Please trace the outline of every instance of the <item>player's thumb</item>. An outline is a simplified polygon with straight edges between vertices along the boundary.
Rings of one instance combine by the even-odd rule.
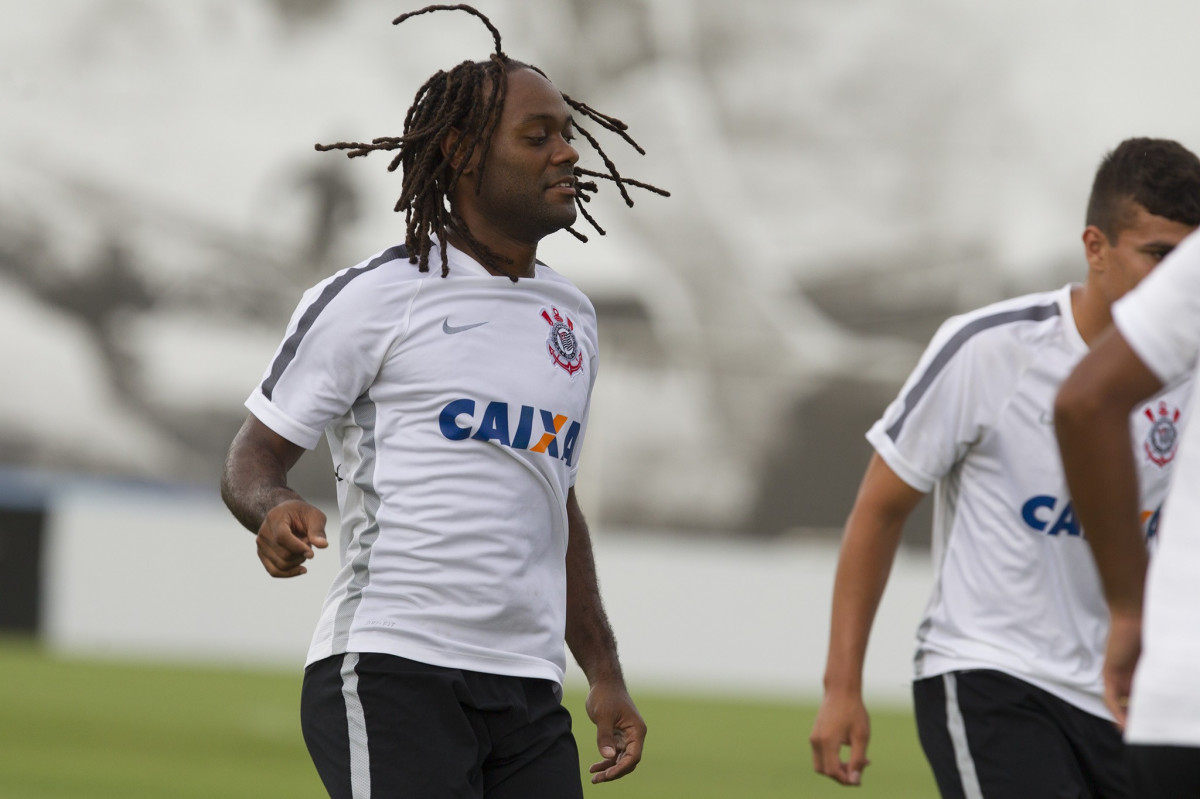
[[[311,545],[318,548],[326,548],[328,544],[325,528],[327,519],[325,514],[317,508],[310,506],[306,511],[304,522],[307,537]]]
[[[606,759],[616,759],[618,751],[616,738],[609,727],[606,726],[598,728],[597,739],[597,747],[601,756]]]
[[[847,764],[850,778],[853,784],[860,784],[863,770],[871,763],[866,755],[868,740],[868,736],[864,734],[856,734],[851,736],[851,748],[849,760]]]

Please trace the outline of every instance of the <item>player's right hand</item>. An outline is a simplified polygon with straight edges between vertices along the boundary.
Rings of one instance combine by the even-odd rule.
[[[321,510],[303,500],[293,499],[274,506],[267,514],[256,536],[258,557],[271,576],[282,578],[298,576],[307,573],[304,562],[314,556],[314,548],[326,548],[328,544],[325,532],[326,516]]]
[[[861,784],[862,772],[870,762],[866,756],[870,733],[869,717],[860,695],[839,695],[827,692],[818,711],[810,737],[814,770],[844,785],[856,786]],[[846,746],[850,747],[849,760],[842,760],[842,749]]]

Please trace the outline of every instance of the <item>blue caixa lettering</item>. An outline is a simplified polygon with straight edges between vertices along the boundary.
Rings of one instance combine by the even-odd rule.
[[[446,404],[439,415],[439,426],[444,437],[450,440],[465,440],[469,438],[482,441],[492,441],[503,446],[540,453],[565,461],[569,467],[573,464],[574,451],[581,429],[580,424],[563,415],[521,404],[514,424],[511,423],[509,403],[498,401],[488,402],[476,423],[476,400],[461,397]],[[471,426],[465,427],[459,424],[459,416],[471,417]],[[535,420],[540,426],[540,436],[534,441]],[[561,441],[561,455],[559,435],[565,428]]]
[[[1048,495],[1039,495],[1031,498],[1022,505],[1021,515],[1025,523],[1035,530],[1054,536],[1064,533],[1071,536],[1080,536],[1082,531],[1075,514],[1072,503],[1068,501],[1061,510],[1057,510],[1058,498]]]
[[[1083,531],[1075,514],[1073,504],[1068,500],[1062,508],[1058,508],[1059,498],[1049,495],[1037,495],[1026,501],[1021,508],[1022,519],[1032,529],[1053,536],[1064,534],[1071,536],[1082,536]],[[1153,539],[1157,533],[1161,512],[1161,504],[1156,510],[1141,512],[1141,518],[1145,526],[1145,536],[1147,540]]]

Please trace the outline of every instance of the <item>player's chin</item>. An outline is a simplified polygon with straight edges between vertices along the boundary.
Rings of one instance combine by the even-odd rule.
[[[578,215],[575,207],[572,203],[569,207],[549,208],[543,216],[544,228],[547,234],[559,231],[571,226],[576,222]]]

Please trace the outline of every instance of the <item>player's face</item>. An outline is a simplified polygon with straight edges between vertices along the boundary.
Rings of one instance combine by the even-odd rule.
[[[471,207],[474,214],[462,209],[473,233],[486,239],[488,233],[499,234],[523,244],[535,244],[544,236],[571,225],[576,219],[574,166],[580,156],[572,145],[573,127],[569,107],[558,90],[543,76],[531,69],[517,69],[507,75],[507,93],[502,114],[493,136],[485,165],[480,192],[476,196],[474,182],[479,179],[476,171],[469,174],[466,189],[458,194],[459,202]],[[489,232],[474,229],[481,222]]]
[[[1106,300],[1111,304],[1128,292],[1188,235],[1195,229],[1191,226],[1152,214],[1140,205],[1133,203],[1129,223],[1116,234],[1115,241],[1111,241],[1101,232],[1093,228],[1098,236],[1093,236],[1093,242],[1089,242],[1088,253],[1091,267],[1096,273]]]

